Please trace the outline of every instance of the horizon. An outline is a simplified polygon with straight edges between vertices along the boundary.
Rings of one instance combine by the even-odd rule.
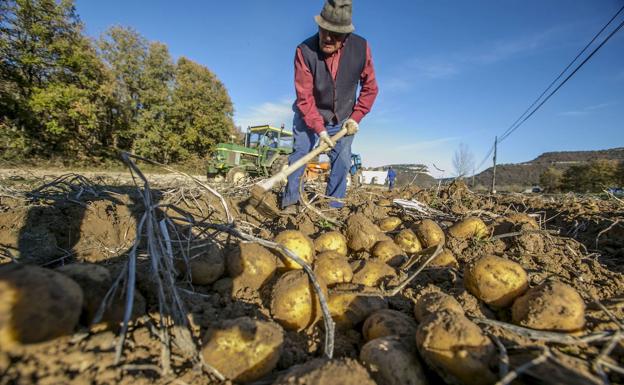
[[[405,163],[424,163],[431,169],[434,177],[452,177],[452,156],[461,142],[468,145],[478,164],[495,140],[526,108],[622,5],[621,1],[513,1],[502,3],[491,0],[473,4],[447,2],[401,1],[389,5],[370,1],[355,2],[353,16],[356,32],[370,41],[380,93],[371,113],[363,120],[352,151],[361,154],[365,167]],[[292,126],[293,78],[293,58],[296,45],[317,31],[312,17],[320,12],[323,1],[295,3],[285,1],[260,4],[251,0],[213,4],[196,2],[174,7],[168,2],[130,3],[114,0],[105,3],[77,0],[76,7],[88,35],[96,39],[113,24],[132,27],[149,40],[166,43],[174,59],[184,56],[208,67],[225,85],[235,107],[234,122],[238,126],[265,124]],[[526,162],[545,152],[598,150],[622,145],[622,120],[624,86],[624,33],[618,33],[540,110],[499,147],[499,164]],[[476,173],[491,166],[490,157]],[[433,163],[445,172],[436,172]]]

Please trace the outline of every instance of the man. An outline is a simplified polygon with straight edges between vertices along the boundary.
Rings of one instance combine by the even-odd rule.
[[[389,191],[393,191],[391,190],[393,189],[396,177],[396,173],[394,169],[390,166],[387,173],[387,178],[389,186]]]
[[[320,15],[314,17],[319,29],[318,33],[302,42],[296,49],[295,62],[295,78],[296,100],[293,106],[295,114],[293,123],[294,151],[288,158],[291,164],[310,152],[318,139],[330,147],[329,155],[331,168],[326,195],[340,199],[346,196],[346,178],[351,164],[351,145],[361,120],[371,109],[378,92],[370,49],[365,39],[353,33],[351,0],[327,0]],[[296,213],[296,205],[299,201],[299,183],[304,171],[303,167],[289,176],[287,185],[282,197],[282,207],[286,213]],[[347,128],[349,134],[334,143],[330,137],[339,131],[343,127]],[[336,208],[342,207],[343,203],[339,201],[330,201],[330,206]],[[358,85],[361,91],[356,101]]]

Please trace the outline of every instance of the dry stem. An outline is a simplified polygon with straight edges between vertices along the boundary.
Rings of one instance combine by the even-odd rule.
[[[547,347],[542,347],[542,352],[540,355],[515,369],[510,372],[494,385],[508,385],[519,376],[519,375],[533,367],[538,365],[546,361],[548,359],[553,357],[550,351]]]
[[[499,321],[482,318],[473,318],[474,322],[486,325],[500,327],[504,328],[517,334],[534,340],[556,343],[564,345],[579,345],[588,344],[594,342],[609,340],[614,332],[612,331],[606,331],[593,333],[578,337],[563,333],[540,331],[519,326]]]

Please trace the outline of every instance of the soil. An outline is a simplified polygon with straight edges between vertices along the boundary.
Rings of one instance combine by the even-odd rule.
[[[137,226],[146,212],[143,197],[128,175],[88,175],[88,179],[69,174],[24,173],[19,170],[0,170],[0,263],[34,264],[52,269],[71,263],[93,263],[108,269],[114,279],[124,272],[134,245],[137,249],[137,290],[145,301],[145,311],[132,314],[122,362],[115,364],[115,347],[119,339],[119,325],[78,325],[72,334],[49,341],[6,349],[0,346],[0,384],[150,384],[154,383],[217,384],[222,382],[183,353],[182,340],[173,337],[169,373],[161,364],[161,344],[158,328],[160,321],[173,322],[160,316],[158,294],[147,245],[145,226],[137,241]],[[349,192],[343,210],[329,210],[321,203],[318,207],[326,215],[344,222],[354,213],[363,214],[374,223],[388,216],[400,217],[403,225],[387,235],[392,236],[427,216],[433,219],[445,230],[460,218],[474,214],[485,221],[495,238],[483,240],[458,240],[448,236],[445,245],[458,259],[459,267],[427,267],[398,294],[386,299],[389,307],[413,317],[414,302],[426,291],[441,291],[456,297],[467,316],[511,322],[510,309],[491,309],[465,290],[462,275],[464,264],[486,253],[506,257],[521,264],[529,275],[530,287],[555,278],[575,288],[587,304],[585,328],[578,335],[605,330],[616,330],[624,312],[624,204],[608,197],[561,195],[476,195],[460,182],[442,188],[422,189],[412,186],[390,193],[374,187],[362,187]],[[357,362],[358,353],[364,342],[360,323],[349,329],[336,330],[334,360],[322,360],[325,338],[322,320],[300,332],[284,330],[284,344],[276,368],[260,383],[297,384],[374,384],[366,369]],[[188,179],[169,174],[165,176],[149,175],[158,219],[171,219],[170,245],[176,257],[195,254],[180,246],[182,239],[193,238],[193,248],[206,247],[206,242],[215,243],[227,253],[239,240],[225,233],[203,227],[206,223],[223,224],[228,222],[221,201]],[[226,275],[211,285],[191,285],[183,273],[175,276],[179,299],[185,309],[193,341],[199,346],[206,329],[225,320],[244,316],[272,322],[270,307],[272,289],[281,271],[258,290],[243,291],[231,296],[232,280]],[[532,340],[504,328],[480,325],[486,332],[497,337],[508,348],[513,370],[539,354],[539,346],[548,346],[556,358],[534,367],[519,376],[518,383],[534,383],[536,378],[545,383],[602,383],[592,364],[606,343],[564,346]],[[313,238],[328,230],[346,231],[307,209],[296,215],[268,218],[248,207],[249,180],[240,185],[210,184],[223,194],[239,230],[271,241],[280,230],[296,229]],[[419,200],[442,214],[426,215],[391,205],[393,198]],[[512,213],[526,213],[537,219],[538,230],[525,223],[500,225]],[[619,342],[608,358],[612,366],[624,363],[624,347]],[[398,271],[388,287],[406,277],[425,259],[421,255],[411,271]],[[611,383],[624,383],[622,377],[605,367],[605,372]],[[350,261],[370,258],[368,251],[350,254]],[[443,383],[432,370],[426,369],[431,383]],[[495,361],[490,366],[497,373]]]

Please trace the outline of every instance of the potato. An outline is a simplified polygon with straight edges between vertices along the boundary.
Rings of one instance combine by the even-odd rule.
[[[377,259],[370,259],[359,263],[358,267],[354,269],[354,274],[351,282],[354,283],[367,286],[378,286],[382,281],[388,277],[396,276],[396,273],[394,269],[382,261]]]
[[[397,229],[402,223],[401,219],[397,217],[389,217],[379,220],[377,224],[381,231],[386,232],[393,231]]]
[[[393,201],[390,199],[389,199],[383,198],[385,199],[381,199],[377,202],[378,206],[385,207],[390,207],[393,205]]]
[[[583,300],[576,290],[569,285],[556,281],[547,281],[536,287],[530,289],[522,296],[516,299],[512,307],[512,318],[513,322],[519,325],[535,329],[568,332],[580,330],[584,327],[585,319],[585,304]]]
[[[512,213],[504,217],[500,217],[496,219],[494,226],[494,235],[504,234],[516,231],[527,230],[538,230],[539,226],[534,218],[524,213]]]
[[[203,340],[202,354],[205,362],[216,369],[229,379],[238,382],[248,382],[256,380],[264,376],[273,370],[278,362],[281,353],[284,338],[282,329],[277,325],[273,323],[254,320],[248,317],[242,317],[222,322],[219,326],[208,329]]]
[[[404,259],[404,253],[402,249],[392,240],[384,240],[376,243],[372,251],[372,255],[382,261],[388,264],[394,266],[399,266]]]
[[[327,251],[317,255],[314,267],[315,274],[319,277],[329,286],[339,283],[346,283],[351,282],[353,276],[353,272],[348,260],[346,257],[334,251]]]
[[[333,320],[340,329],[350,329],[364,320],[372,313],[378,310],[387,308],[387,304],[385,300],[378,297],[358,296],[354,294],[349,294],[331,293],[328,299],[328,307]]]
[[[492,384],[496,382],[496,377],[490,370],[488,366],[495,353],[495,347],[488,337],[483,333],[479,327],[463,315],[450,311],[439,311],[426,318],[418,327],[416,335],[417,346],[421,356],[444,380],[450,383],[471,385]]]
[[[312,283],[309,279],[306,273],[302,270],[296,270],[287,272],[280,277],[276,283],[272,291],[270,308],[273,318],[285,328],[292,330],[302,330],[316,322],[322,315],[320,304]],[[319,278],[319,283],[324,294],[327,296],[327,291],[326,284]]]
[[[346,257],[348,251],[346,239],[344,235],[337,231],[331,231],[323,234],[314,240],[314,246],[317,253],[321,253],[327,251],[334,251]]]
[[[479,218],[475,217],[468,217],[456,223],[448,229],[449,234],[454,237],[460,239],[467,239],[472,238],[483,239],[489,236],[489,231],[487,227],[483,221]]]
[[[334,359],[318,358],[293,367],[285,373],[279,376],[272,385],[328,385],[332,384],[349,385],[376,385],[365,368],[355,360],[348,358],[340,358]]]
[[[387,240],[392,241],[393,239],[393,238],[386,234],[382,232],[379,232],[377,238],[377,242],[381,241],[385,241]]]
[[[296,254],[300,258],[309,264],[312,264],[314,260],[314,245],[310,238],[299,231],[293,230],[284,230],[275,237],[275,242],[276,242],[284,246]],[[282,256],[282,260],[286,268],[290,270],[295,269],[302,269],[303,267],[293,260],[285,256]]]
[[[356,252],[361,251],[370,251],[377,241],[379,241],[382,233],[379,228],[368,219],[368,217],[363,214],[355,214],[348,217],[346,225],[347,225],[346,234],[348,248]]]
[[[72,279],[81,287],[83,294],[83,312],[82,317],[86,325],[89,325],[93,319],[109,289],[112,286],[113,280],[109,271],[106,267],[89,263],[75,263],[62,266],[55,270]]]
[[[396,235],[394,240],[396,244],[400,246],[404,252],[409,253],[415,253],[422,250],[422,247],[420,242],[416,235],[412,230],[408,229],[403,229]]]
[[[519,226],[525,227],[527,229],[539,230],[539,226],[537,222],[534,217],[532,217],[525,213],[514,213],[507,215],[506,220],[507,221]]]
[[[388,309],[383,309],[374,312],[368,317],[364,323],[362,330],[364,338],[367,341],[382,337],[390,336],[394,335],[408,337],[413,341],[417,325],[413,318],[399,311]]]
[[[232,293],[234,294],[241,290],[256,290],[273,277],[277,267],[277,260],[274,254],[262,246],[256,243],[240,243],[233,251],[228,254],[227,261],[227,269],[229,274],[232,279]]]
[[[371,340],[364,345],[360,352],[360,360],[368,369],[374,379],[378,384],[391,385],[426,385],[427,381],[420,363],[415,353],[403,344],[398,336],[389,336]]]
[[[430,262],[428,266],[435,267],[451,267],[458,268],[459,266],[457,259],[454,256],[452,252],[448,249],[444,248],[438,256],[437,256]]]
[[[8,349],[16,345],[42,342],[50,340],[63,335],[70,335],[78,323],[82,308],[83,296],[82,290],[76,282],[62,274],[52,270],[30,265],[6,264],[0,266],[0,350]]]
[[[91,326],[95,316],[99,309],[105,296],[113,284],[113,280],[108,269],[103,266],[89,263],[75,263],[62,266],[55,270],[73,280],[80,286],[83,293],[83,308],[81,318],[82,323],[87,326]],[[124,319],[126,300],[126,292],[120,289],[116,293],[108,308],[106,308],[101,318],[102,326],[112,328],[118,326]],[[146,301],[139,291],[135,289],[134,296],[134,300],[131,319],[135,319],[146,313]]]
[[[423,248],[428,248],[434,246],[436,246],[440,243],[444,243],[445,239],[444,233],[440,227],[437,223],[430,219],[424,219],[418,223],[413,226],[412,229],[415,233],[419,239]]]
[[[467,290],[476,297],[491,306],[498,307],[505,307],[511,305],[515,298],[523,294],[528,289],[528,279],[527,274],[520,264],[501,257],[490,255],[486,255],[470,262],[464,269],[464,285]]]
[[[225,272],[225,260],[221,248],[216,244],[210,244],[189,257],[188,264],[182,259],[176,259],[176,266],[183,274],[187,275],[187,268],[190,269],[190,274],[191,282],[196,285],[208,285],[213,283],[219,279]]]
[[[235,294],[240,292],[233,290],[233,279],[230,277],[225,277],[216,281],[212,286],[212,290],[227,298]]]
[[[416,302],[414,308],[414,316],[418,322],[423,322],[424,319],[430,315],[442,311],[446,311],[455,312],[462,315],[464,314],[464,310],[458,301],[453,297],[447,294],[440,292],[430,292],[421,296]]]

